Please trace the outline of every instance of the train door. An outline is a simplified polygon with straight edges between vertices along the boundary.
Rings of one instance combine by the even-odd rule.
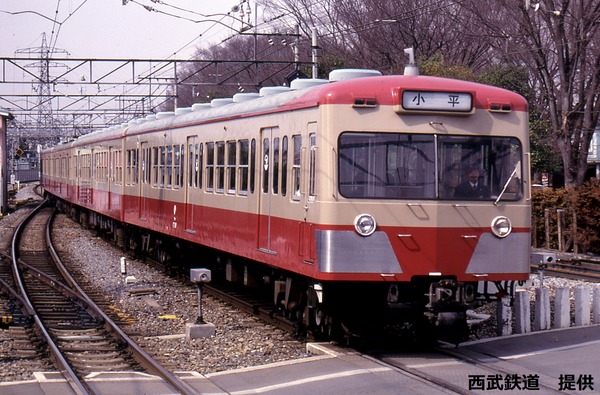
[[[151,168],[150,161],[150,149],[147,142],[141,142],[140,146],[141,150],[140,170],[141,174],[139,185],[139,203],[138,207],[139,211],[139,219],[145,220],[147,211],[147,198],[146,194],[150,191],[144,189],[150,184],[150,172]]]
[[[197,191],[200,186],[201,166],[200,167],[201,154],[200,152],[201,146],[198,141],[198,136],[191,136],[187,138],[187,152],[188,156],[187,161],[187,182],[185,182],[185,231],[195,231],[196,229],[194,222],[195,211],[194,207],[197,203],[192,198],[194,191]]]
[[[260,174],[259,206],[258,225],[258,249],[268,253],[275,253],[272,248],[271,239],[272,226],[271,219],[271,205],[273,201],[273,191],[272,186],[278,182],[273,179],[274,166],[273,143],[273,139],[279,139],[277,136],[279,131],[278,128],[266,128],[261,130],[261,147],[260,151],[262,160]]]
[[[308,139],[305,143],[299,142],[301,152],[298,153],[298,166],[302,162],[297,179],[298,190],[297,197],[304,211],[304,221],[300,223],[300,238],[299,255],[306,261],[313,261],[315,258],[314,232],[315,214],[311,209],[316,197],[316,173],[317,155],[316,136],[317,124],[313,122],[307,125],[308,135]]]

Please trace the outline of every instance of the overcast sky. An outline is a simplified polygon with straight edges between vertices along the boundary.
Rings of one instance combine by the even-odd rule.
[[[0,57],[13,57],[18,49],[41,47],[43,32],[50,46],[67,51],[71,58],[146,58],[162,59],[169,58],[188,59],[198,45],[204,47],[217,43],[235,32],[216,22],[194,22],[186,19],[197,21],[217,20],[238,30],[241,23],[233,18],[220,15],[204,17],[198,14],[227,14],[240,0],[160,0],[158,4],[148,0],[133,0],[123,6],[123,0],[1,0],[0,5]],[[161,12],[148,11],[143,5],[151,6]],[[239,18],[239,13],[231,13],[235,18]],[[60,25],[51,21],[56,20]]]

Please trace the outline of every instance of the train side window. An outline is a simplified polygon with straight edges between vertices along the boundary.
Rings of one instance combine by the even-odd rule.
[[[228,190],[227,190],[229,194],[235,194],[236,190],[236,141],[228,141],[227,144],[227,182]]]
[[[160,160],[159,164],[160,172],[160,178],[159,187],[164,188],[166,183],[167,177],[166,165],[167,161],[167,157],[166,146],[161,146],[160,149]]]
[[[266,137],[263,141],[263,164],[262,169],[263,167],[263,174],[262,193],[268,193],[269,189],[269,172],[270,144],[270,140]]]
[[[281,176],[281,192],[282,196],[286,196],[287,192],[287,182],[288,160],[288,137],[284,136],[282,140],[282,154],[281,161],[282,165]]]
[[[315,199],[316,193],[316,162],[317,158],[316,157],[317,153],[316,140],[316,134],[312,132],[309,136],[310,148],[309,176],[309,191],[308,197],[311,201]]]
[[[293,194],[293,200],[300,200],[301,192],[300,193],[301,177],[301,159],[302,143],[302,139],[301,135],[292,135],[293,147],[293,155],[292,172]]]
[[[207,180],[206,191],[211,193],[214,189],[214,169],[215,165],[214,160],[214,142],[205,143],[207,148],[206,157],[206,166]]]
[[[197,187],[201,189],[202,188],[203,172],[203,152],[204,147],[203,143],[198,144],[200,145],[196,144],[197,160],[196,158],[197,176]]]
[[[136,150],[129,149],[125,151],[125,185],[134,185],[134,179],[133,181],[134,175],[133,171],[134,167],[134,163],[133,152]]]
[[[74,177],[76,178],[80,178],[80,159],[81,157],[79,153],[77,153],[71,157],[71,166],[74,170]]]
[[[173,146],[170,145],[166,147],[167,156],[166,157],[166,187],[168,188],[172,188],[173,186],[173,169],[174,163],[173,150]]]
[[[190,187],[197,187],[196,180],[197,165],[196,161],[197,153],[197,145],[198,144],[194,145],[195,137],[189,137],[188,140],[188,156],[189,154],[188,163],[188,180],[187,185]]]
[[[272,188],[273,194],[277,195],[279,192],[279,176],[280,154],[280,138],[273,138],[273,162],[272,160],[273,166],[273,184]]]
[[[250,192],[253,194],[255,190],[255,186],[256,166],[256,140],[252,139],[251,143],[250,164]]]
[[[132,185],[137,185],[139,181],[139,150],[134,148],[131,152],[132,156],[131,158],[132,178]]]
[[[142,171],[144,175],[144,180],[142,181],[146,184],[150,184],[151,182],[151,169],[152,171],[151,162],[151,148],[147,148],[143,150],[143,156]]]
[[[176,145],[172,147],[174,152],[173,154],[174,158],[173,165],[174,181],[173,185],[175,189],[181,188],[182,184],[183,175],[184,157],[184,146],[180,145]]]
[[[134,149],[126,150],[126,171],[125,175],[126,175],[125,179],[126,185],[135,185],[137,182],[136,177],[137,163],[136,155],[134,155],[138,152]]]
[[[102,165],[101,163],[102,169],[102,181],[104,182],[108,182],[109,178],[109,171],[108,173],[109,165],[109,159],[108,152],[102,152]],[[61,174],[62,176],[62,171]]]
[[[152,183],[154,187],[158,187],[159,171],[160,171],[159,164],[159,151],[158,147],[153,147],[152,150],[152,156],[151,160],[152,166],[152,171],[153,175],[152,179]]]
[[[114,166],[116,173],[114,179],[115,177],[115,183],[119,185],[121,185],[123,180],[122,181],[123,175],[122,154],[122,150],[118,150],[113,152],[114,160]]]
[[[126,149],[125,160],[125,184],[127,185],[131,185],[132,183],[132,170],[131,166],[132,158],[131,159],[132,154],[132,150],[128,149],[127,151]]]
[[[94,153],[92,159],[92,178],[95,179],[97,178],[97,172],[98,154],[96,153]],[[52,174],[54,177],[56,173],[55,168],[55,162],[56,161],[52,160]]]
[[[238,169],[239,173],[239,193],[242,195],[247,195],[248,191],[249,174],[248,173],[249,169],[248,165],[249,165],[249,140],[240,140],[238,144],[239,146],[239,165]]]
[[[221,141],[216,143],[216,151],[217,159],[216,168],[217,176],[216,174],[217,180],[217,193],[224,193],[225,175],[225,142]]]

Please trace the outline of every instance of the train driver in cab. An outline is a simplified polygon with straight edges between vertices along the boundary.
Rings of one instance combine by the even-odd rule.
[[[466,199],[484,199],[490,197],[490,190],[488,186],[484,184],[481,175],[482,174],[478,166],[471,166],[468,170],[466,179],[460,184],[456,188],[454,195],[455,198]]]

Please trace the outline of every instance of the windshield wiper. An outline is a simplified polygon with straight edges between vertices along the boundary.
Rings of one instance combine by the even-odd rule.
[[[516,174],[519,167],[521,163],[522,162],[518,161],[515,166],[515,167],[510,176],[504,185],[503,189],[502,190],[495,201],[494,204],[495,206],[499,202],[506,190],[509,184]]]

